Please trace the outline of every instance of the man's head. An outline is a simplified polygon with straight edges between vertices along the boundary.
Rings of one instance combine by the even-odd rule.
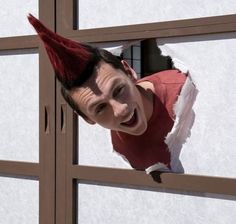
[[[42,23],[30,15],[29,19],[43,41],[51,62],[58,78],[62,85],[62,93],[65,99],[75,111],[85,119],[88,123],[93,124],[97,123],[106,128],[113,130],[121,131],[135,135],[140,135],[147,129],[147,122],[141,94],[134,82],[136,74],[125,61],[121,61],[116,57],[106,50],[100,49],[87,45],[78,43],[60,36],[47,29]]]
[[[90,124],[94,124],[96,123],[108,129],[120,131],[135,135],[140,135],[147,129],[147,121],[144,108],[141,94],[133,81],[135,73],[124,60],[122,62],[124,70],[115,68],[110,64],[101,60],[95,67],[92,75],[86,82],[66,93],[77,109],[78,113]]]

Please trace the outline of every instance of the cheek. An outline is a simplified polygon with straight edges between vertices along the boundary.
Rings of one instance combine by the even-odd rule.
[[[97,120],[96,121],[96,123],[97,123],[104,127],[110,127],[108,126],[112,125],[113,121],[112,111],[108,110],[101,115],[93,119]]]
[[[106,115],[108,116],[97,119],[97,122],[96,123],[103,127],[107,129],[112,129],[114,126],[113,117],[112,119],[111,115]]]
[[[132,87],[128,87],[124,92],[121,97],[122,102],[136,101],[136,93],[134,88]]]

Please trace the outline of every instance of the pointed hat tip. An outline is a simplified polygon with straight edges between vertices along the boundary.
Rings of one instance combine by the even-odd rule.
[[[27,17],[29,22],[33,25],[37,20],[30,12]]]
[[[77,80],[85,70],[87,65],[93,58],[93,53],[81,44],[79,43],[63,37],[52,31],[45,26],[40,20],[36,18],[31,14],[29,12],[28,17],[29,23],[33,26],[35,30],[38,34],[40,38],[43,42],[48,55],[50,60],[53,67],[56,72],[58,78],[64,86],[71,87],[72,80]]]
[[[47,28],[42,22],[31,14],[29,13],[27,17],[29,22],[34,28],[35,30],[39,35],[40,37],[42,34],[43,33],[49,33],[47,34],[52,35],[52,31]]]

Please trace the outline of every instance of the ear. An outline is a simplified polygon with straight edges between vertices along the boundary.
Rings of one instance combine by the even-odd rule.
[[[87,115],[76,113],[78,112],[74,111],[75,114],[82,117],[86,122],[92,125],[96,124],[96,122],[95,122],[86,116]]]
[[[120,62],[122,63],[127,74],[130,79],[134,82],[136,82],[136,81],[138,78],[136,73],[130,66],[127,61],[123,60]]]

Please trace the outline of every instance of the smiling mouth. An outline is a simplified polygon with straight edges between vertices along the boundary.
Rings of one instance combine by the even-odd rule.
[[[137,113],[136,109],[135,109],[133,114],[131,118],[127,121],[125,122],[120,123],[125,126],[132,127],[136,125],[137,121]]]

